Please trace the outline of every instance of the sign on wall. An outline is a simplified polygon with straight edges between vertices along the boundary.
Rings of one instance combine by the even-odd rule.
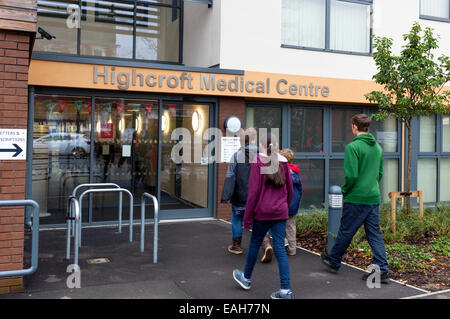
[[[231,159],[233,155],[240,147],[241,146],[239,137],[222,137],[221,142],[221,162],[230,162]]]
[[[26,160],[27,129],[0,129],[0,160]]]

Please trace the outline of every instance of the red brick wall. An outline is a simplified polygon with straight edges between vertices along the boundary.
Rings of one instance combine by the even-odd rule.
[[[28,80],[29,48],[30,44],[29,33],[23,32],[0,30],[0,128],[6,128],[27,129],[28,94]],[[1,208],[0,213],[0,271],[22,269],[23,265],[24,229],[24,208]],[[10,200],[25,199],[25,193],[26,165],[25,161],[0,161],[0,200]],[[22,278],[6,278],[0,280],[0,294],[5,293],[22,291]]]
[[[245,100],[241,98],[232,98],[224,97],[219,99],[219,106],[218,127],[222,130],[222,134],[225,136],[224,122],[226,118],[232,115],[239,117],[241,119],[242,125],[244,125],[245,105]],[[231,204],[229,203],[224,204],[220,203],[221,196],[227,168],[228,163],[219,163],[217,166],[218,172],[217,177],[217,201],[216,216],[218,219],[231,220]]]

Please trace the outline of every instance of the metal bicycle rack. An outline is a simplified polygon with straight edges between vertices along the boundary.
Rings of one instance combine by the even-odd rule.
[[[82,212],[83,199],[86,194],[95,193],[120,192],[118,193],[122,194],[124,192],[128,194],[130,198],[130,206],[129,229],[129,242],[133,242],[133,204],[134,200],[133,196],[129,190],[122,188],[104,188],[102,189],[90,189],[86,190],[80,195],[78,200],[75,196],[71,196],[68,201],[68,212],[66,248],[66,258],[70,260],[70,239],[71,235],[70,230],[72,221],[75,222],[73,229],[75,233],[74,252],[74,258],[76,258],[73,263],[78,265],[78,250],[81,245],[82,217],[81,210]],[[100,186],[97,183],[96,186]],[[73,212],[75,212],[75,217],[73,213]]]
[[[79,201],[79,197],[77,197],[77,191],[82,188],[87,187],[108,187],[108,186],[117,188],[121,188],[118,184],[114,183],[84,183],[86,184],[81,184],[76,186],[73,191],[72,193],[72,197],[78,198]],[[119,195],[119,213],[118,224],[118,228],[119,234],[122,230],[122,202],[123,198],[122,193],[122,191]],[[69,207],[69,217],[70,215],[70,205]],[[74,235],[72,232],[72,236]]]
[[[38,266],[39,239],[39,207],[38,203],[33,200],[5,200],[0,202],[0,207],[11,206],[31,206],[34,208],[33,212],[32,229],[32,250],[31,267],[27,269],[16,270],[2,271],[0,273],[0,278],[4,277],[8,277],[23,276],[33,274],[37,270]]]
[[[153,263],[157,264],[157,259],[158,237],[158,228],[159,210],[159,206],[156,197],[150,194],[145,192],[142,196],[141,201],[141,240],[140,251],[144,253],[144,243],[145,229],[144,231],[145,225],[145,202],[146,198],[149,198],[153,200],[154,208],[154,238]]]

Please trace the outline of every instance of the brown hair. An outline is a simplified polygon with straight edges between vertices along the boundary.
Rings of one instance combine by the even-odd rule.
[[[278,155],[278,147],[277,138],[272,134],[268,134],[261,137],[260,142],[265,149],[267,150],[267,154],[269,157],[268,163],[265,163],[268,168],[272,170],[274,165],[276,167],[276,171],[272,172],[266,173],[267,177],[265,183],[274,187],[280,187],[284,186],[286,182],[283,174],[283,170],[279,162]]]
[[[248,128],[246,129],[241,129],[240,133],[240,137],[241,145],[249,145],[252,140],[255,141],[256,141],[257,136],[257,132],[256,129],[252,128]]]
[[[295,157],[294,153],[291,149],[288,148],[281,150],[279,153],[287,159],[289,163],[292,163]]]
[[[352,124],[356,126],[359,132],[368,132],[368,129],[371,123],[371,119],[368,115],[361,113],[363,114],[358,114],[352,117]]]

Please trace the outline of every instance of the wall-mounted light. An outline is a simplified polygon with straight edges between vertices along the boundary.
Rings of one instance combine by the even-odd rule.
[[[194,111],[192,115],[192,127],[195,133],[196,132],[199,130],[201,122],[200,114],[196,111]]]

